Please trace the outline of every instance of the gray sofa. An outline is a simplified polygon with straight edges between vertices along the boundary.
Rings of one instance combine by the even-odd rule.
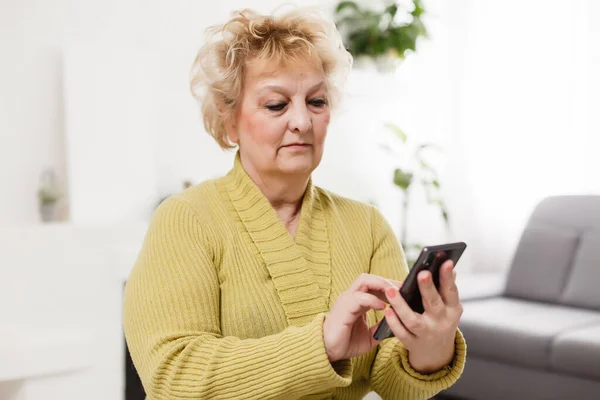
[[[561,196],[544,199],[535,209],[520,239],[501,295],[464,301],[464,313],[459,326],[467,339],[468,353],[464,374],[457,383],[442,394],[473,400],[520,399],[535,400],[600,399],[600,196]]]

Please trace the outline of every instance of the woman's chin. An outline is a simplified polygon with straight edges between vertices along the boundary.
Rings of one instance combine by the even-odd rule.
[[[303,174],[310,175],[317,166],[318,164],[311,158],[300,159],[300,158],[290,160],[286,160],[280,167],[281,171],[286,174],[293,175]]]

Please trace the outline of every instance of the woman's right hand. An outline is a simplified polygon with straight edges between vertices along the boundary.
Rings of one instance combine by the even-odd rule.
[[[331,362],[356,357],[368,352],[380,342],[372,337],[378,325],[371,327],[367,326],[366,314],[370,309],[383,310],[386,306],[385,289],[392,287],[400,288],[401,282],[386,279],[379,276],[363,273],[355,280],[347,291],[341,294],[324,320],[323,331],[324,342],[327,355]]]

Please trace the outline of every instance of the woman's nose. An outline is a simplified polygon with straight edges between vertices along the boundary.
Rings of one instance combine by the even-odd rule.
[[[290,111],[289,129],[292,131],[297,131],[300,133],[305,133],[309,131],[312,127],[312,121],[310,112],[305,104],[297,104],[292,107],[289,111]]]

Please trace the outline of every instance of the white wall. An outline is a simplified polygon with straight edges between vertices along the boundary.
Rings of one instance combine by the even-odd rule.
[[[33,222],[37,220],[36,189],[42,169],[46,166],[55,166],[64,178],[65,158],[63,131],[62,83],[60,51],[65,35],[64,28],[68,23],[68,17],[65,13],[69,1],[42,2],[9,0],[0,3],[0,48],[2,49],[0,67],[0,173],[2,187],[0,205],[0,224],[15,222]]]
[[[190,66],[206,26],[224,20],[232,9],[250,6],[266,13],[284,2],[276,0],[222,2],[212,5],[209,13],[202,2],[183,0],[166,3],[161,1],[81,2],[64,0],[60,2],[13,2],[3,15],[9,33],[18,32],[26,39],[24,46],[11,46],[5,57],[20,62],[29,60],[31,54],[21,49],[33,49],[46,55],[34,65],[46,73],[51,70],[56,76],[29,82],[32,70],[13,68],[4,77],[12,83],[3,99],[18,98],[36,118],[20,118],[4,108],[9,118],[3,118],[2,132],[15,132],[4,138],[0,160],[10,172],[9,195],[0,199],[0,222],[13,224],[34,223],[37,219],[35,196],[37,178],[44,165],[56,166],[70,199],[71,220],[78,222],[118,221],[129,208],[116,206],[115,190],[123,203],[142,204],[145,212],[161,197],[180,190],[183,179],[201,180],[223,174],[231,165],[232,153],[222,153],[203,131],[197,106],[189,94],[188,75]],[[337,116],[330,132],[330,143],[325,162],[315,177],[323,185],[346,195],[364,200],[372,200],[371,192],[379,193],[380,203],[387,203],[391,219],[397,218],[395,191],[390,191],[389,176],[373,187],[371,174],[377,154],[364,152],[366,141],[370,144],[382,121],[402,109],[404,126],[410,126],[409,115],[413,114],[416,127],[421,117],[414,106],[415,93],[406,89],[408,81],[390,84],[390,79],[358,72],[347,91],[358,90],[358,97],[348,96],[347,108]],[[133,74],[141,59],[125,60],[114,55],[130,50],[154,56],[158,63],[152,66],[154,79],[145,93],[119,95],[129,75],[132,81],[140,77]],[[141,172],[149,161],[148,150],[155,140],[154,169],[149,175]],[[131,114],[148,118],[137,127],[130,124]],[[122,156],[130,152],[138,168],[125,164]],[[28,126],[34,120],[44,126],[44,133]],[[380,92],[367,85],[374,80],[379,81]],[[42,138],[52,146],[37,146]],[[131,107],[124,113],[118,112],[125,104]],[[39,93],[45,93],[43,100],[35,101]],[[29,154],[29,159],[21,161],[23,152]],[[138,142],[147,149],[132,148]],[[348,143],[349,135],[354,137],[354,144]],[[53,117],[58,123],[48,124]],[[443,118],[432,118],[439,123]],[[379,114],[382,120],[372,117]]]
[[[95,331],[94,367],[80,374],[33,380],[27,388],[32,399],[52,393],[65,400],[82,398],[115,399],[123,392],[120,294],[123,271],[133,264],[132,256],[141,244],[139,225],[117,226],[107,230],[77,226],[120,221],[124,215],[123,203],[114,200],[137,201],[149,208],[151,197],[179,191],[182,179],[198,181],[224,173],[231,165],[232,154],[222,153],[202,130],[197,108],[189,93],[187,76],[194,54],[200,43],[204,26],[223,20],[231,9],[249,5],[245,0],[211,4],[210,14],[202,2],[187,0],[165,2],[119,1],[96,2],[15,0],[2,3],[0,18],[2,48],[6,50],[1,63],[0,158],[5,187],[0,198],[0,216],[2,247],[0,298],[3,319],[0,328],[29,321],[43,332],[75,324],[78,329]],[[391,116],[409,132],[425,133],[436,126],[436,139],[445,133],[443,111],[419,113],[420,104],[431,103],[431,97],[416,91],[425,85],[432,91],[445,80],[442,75],[426,78],[440,69],[425,61],[442,57],[432,49],[421,63],[406,64],[403,69],[415,72],[424,67],[421,80],[397,76],[384,78],[368,72],[355,72],[349,81],[347,100],[332,123],[326,157],[315,178],[317,183],[354,198],[377,201],[397,229],[399,195],[390,184],[390,165],[379,163],[376,142],[380,124]],[[35,192],[38,176],[45,165],[58,167],[60,178],[70,192],[73,225],[53,225],[36,228],[37,216]],[[115,57],[130,48],[161,61],[145,74],[159,77],[138,93],[121,93],[128,72],[134,78],[130,87],[139,87],[139,77],[132,73],[142,58]],[[268,13],[279,1],[262,1],[250,5]],[[154,123],[131,124],[131,114],[151,118]],[[155,165],[149,175],[139,166]],[[434,101],[439,108],[445,100],[438,95]],[[124,152],[136,155],[128,165]],[[154,154],[149,157],[149,144],[154,140]],[[98,388],[90,395],[90,387]]]
[[[158,200],[155,153],[158,133],[158,104],[155,100],[157,94],[155,82],[159,82],[159,59],[155,53],[138,48],[121,45],[117,47],[94,41],[83,41],[69,45],[65,53],[65,120],[67,151],[67,169],[70,221],[75,224],[109,224],[148,220]]]
[[[593,72],[600,61],[599,47],[594,45],[600,36],[594,20],[600,12],[595,1],[578,0],[568,4],[535,0],[504,2],[462,0],[454,2],[430,1],[432,40],[423,42],[418,54],[406,61],[394,77],[378,77],[358,70],[350,80],[346,105],[333,121],[325,162],[315,175],[316,181],[340,193],[367,201],[374,195],[395,228],[399,227],[399,195],[389,183],[388,165],[372,145],[381,123],[390,120],[402,126],[412,137],[443,143],[450,154],[446,161],[446,186],[454,222],[454,238],[470,240],[476,267],[497,269],[505,267],[526,217],[539,198],[552,193],[598,192],[593,173],[598,167],[598,158],[591,153],[598,143],[598,119],[594,113],[599,101],[599,79]],[[38,220],[35,191],[42,168],[55,165],[66,190],[73,190],[73,182],[67,182],[69,153],[66,131],[78,136],[85,129],[68,129],[73,118],[85,121],[85,112],[65,114],[65,83],[63,56],[74,42],[116,49],[134,48],[150,52],[160,60],[150,92],[156,100],[134,110],[155,117],[154,175],[144,178],[147,209],[160,197],[180,190],[183,179],[198,181],[224,173],[231,164],[231,153],[222,153],[203,132],[196,105],[188,92],[188,69],[207,25],[223,20],[230,10],[249,5],[267,13],[281,2],[275,0],[218,2],[208,12],[201,2],[187,0],[173,1],[81,2],[66,0],[47,2],[4,0],[0,21],[4,62],[0,63],[0,155],[5,195],[0,198],[0,224],[34,223]],[[411,232],[421,241],[438,241],[444,237],[440,232],[430,235],[431,226],[438,226],[430,211],[420,210],[411,222]],[[81,174],[71,180],[94,182],[111,162],[110,144],[98,150],[96,176]],[[105,201],[92,202],[86,186],[75,185],[89,195],[80,199],[90,210],[110,209]],[[130,170],[131,190],[136,192],[135,168]],[[76,85],[83,95],[81,75]],[[499,257],[488,257],[490,251],[502,253]],[[557,34],[556,26],[569,27]],[[358,180],[365,188],[350,185]],[[138,130],[136,140],[145,137]]]
[[[592,0],[553,1],[430,0],[431,39],[392,76],[380,76],[367,71],[355,71],[348,81],[346,101],[332,122],[325,159],[314,180],[339,193],[362,200],[375,200],[398,231],[400,195],[390,183],[392,163],[376,150],[383,121],[397,122],[414,140],[440,142],[446,150],[444,179],[454,227],[452,238],[470,243],[460,269],[506,269],[520,232],[533,205],[545,195],[565,193],[600,193],[599,135],[600,77],[594,72],[600,68],[600,29],[595,22],[600,16],[600,4]],[[14,236],[14,226],[33,225],[38,221],[35,191],[42,168],[55,165],[63,182],[81,207],[73,207],[73,220],[87,223],[120,219],[127,211],[113,206],[114,191],[149,209],[158,197],[180,190],[183,179],[201,180],[222,174],[230,168],[232,153],[222,153],[202,130],[197,108],[188,91],[188,71],[206,26],[223,20],[231,9],[249,5],[267,13],[280,2],[276,0],[215,2],[208,11],[205,2],[189,0],[149,1],[4,0],[0,5],[0,167],[3,187],[0,199],[0,225],[10,228],[1,235],[6,242]],[[107,244],[108,248],[89,246],[107,239],[109,234],[82,234],[87,245],[75,244],[56,253],[66,231],[45,231],[52,243],[12,248],[10,262],[2,248],[0,301],[5,321],[63,324],[74,320],[95,328],[106,322],[106,330],[100,332],[101,354],[96,371],[77,382],[105,382],[98,398],[115,398],[123,390],[120,369],[120,272],[110,271],[120,259],[130,266],[130,256],[120,257],[118,244],[139,245],[139,226]],[[119,98],[119,86],[113,78],[123,57],[101,57],[131,49],[160,59],[150,75],[159,77],[142,90],[144,101],[137,102],[134,94]],[[419,206],[409,222],[414,239],[428,244],[446,239],[431,208]],[[99,60],[87,97],[83,69],[64,75],[64,56],[84,43]],[[154,122],[118,132],[128,120],[128,113],[115,115],[128,102],[134,115],[152,117]],[[67,152],[86,136],[100,140],[104,131],[111,142],[99,140],[82,162],[80,152]],[[94,265],[84,266],[81,261],[100,251]],[[22,243],[44,243],[43,236],[29,239],[25,233]],[[81,57],[69,66],[89,66],[89,60]],[[127,165],[123,151],[139,154]],[[117,180],[122,188],[101,191]],[[50,383],[41,381],[37,389],[43,391]],[[97,72],[110,65],[111,75]],[[29,285],[28,277],[37,276],[36,285]],[[148,135],[143,149],[135,145]],[[120,138],[118,154],[111,145]],[[91,321],[89,309],[100,318]],[[90,174],[74,165],[88,166]],[[134,57],[128,69],[142,59]],[[56,264],[43,263],[52,257]],[[69,236],[72,244],[80,239]]]
[[[472,202],[466,204],[473,217],[472,231],[477,233],[472,245],[477,267],[485,269],[502,269],[507,266],[522,228],[535,204],[547,195],[600,193],[600,181],[597,177],[600,166],[597,154],[599,119],[596,111],[600,103],[600,82],[596,72],[600,66],[600,32],[596,24],[600,11],[597,2],[581,0],[570,2],[531,0],[524,1],[511,0],[502,2],[486,1],[466,1],[464,27],[456,26],[455,35],[463,35],[463,56],[454,76],[457,82],[454,98],[460,105],[456,115],[454,135],[463,145],[462,154]]]

